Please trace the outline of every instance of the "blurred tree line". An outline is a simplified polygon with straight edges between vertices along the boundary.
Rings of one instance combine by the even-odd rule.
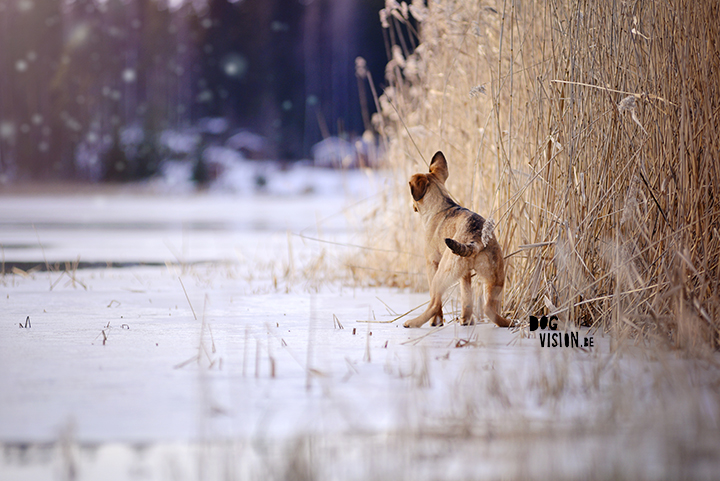
[[[190,129],[205,117],[224,117],[233,128],[249,130],[268,139],[270,154],[282,159],[306,158],[312,145],[328,135],[361,134],[369,126],[364,123],[355,72],[355,57],[364,56],[376,79],[381,79],[387,57],[377,13],[385,4],[378,0],[0,0],[0,181],[34,178],[46,179],[131,180],[154,174],[163,158],[159,137],[164,131]]]

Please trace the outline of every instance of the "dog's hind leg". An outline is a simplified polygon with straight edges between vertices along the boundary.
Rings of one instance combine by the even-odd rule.
[[[472,277],[470,272],[461,279],[460,284],[462,311],[460,321],[462,325],[469,325],[473,324],[472,316],[473,312],[473,302],[471,281]]]
[[[485,314],[489,319],[491,321],[500,327],[509,327],[511,323],[510,321],[499,314],[500,299],[502,294],[503,287],[492,283],[485,283],[485,297],[486,301],[485,306]]]

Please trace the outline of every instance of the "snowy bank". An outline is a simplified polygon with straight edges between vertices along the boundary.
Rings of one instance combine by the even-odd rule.
[[[165,197],[151,194],[4,196],[0,204],[0,240],[4,258],[0,289],[0,414],[0,479],[370,479],[441,479],[712,478],[720,466],[720,405],[717,369],[666,354],[652,356],[637,347],[614,346],[601,333],[582,330],[576,335],[593,339],[593,347],[542,347],[539,333],[501,329],[486,324],[403,330],[402,315],[423,306],[428,294],[355,286],[342,265],[349,246],[362,241],[351,218],[367,204],[327,190],[323,195],[254,196],[234,195],[221,191]],[[78,268],[77,259],[84,263],[113,262],[126,267]],[[446,303],[446,319],[452,320],[457,302]]]

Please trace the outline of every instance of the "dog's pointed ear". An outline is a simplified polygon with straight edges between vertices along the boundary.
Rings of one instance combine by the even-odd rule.
[[[423,198],[426,193],[429,183],[429,182],[426,176],[422,174],[418,175],[414,175],[411,179],[409,183],[412,197],[416,202]]]
[[[447,179],[449,175],[448,169],[447,162],[444,155],[440,150],[433,157],[430,166],[430,172],[436,175],[437,178],[444,184]]]

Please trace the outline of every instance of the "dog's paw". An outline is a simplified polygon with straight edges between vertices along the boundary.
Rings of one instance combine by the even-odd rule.
[[[472,317],[468,319],[464,319],[462,318],[458,320],[461,325],[466,326],[471,326],[475,324],[475,322],[473,318]]]

